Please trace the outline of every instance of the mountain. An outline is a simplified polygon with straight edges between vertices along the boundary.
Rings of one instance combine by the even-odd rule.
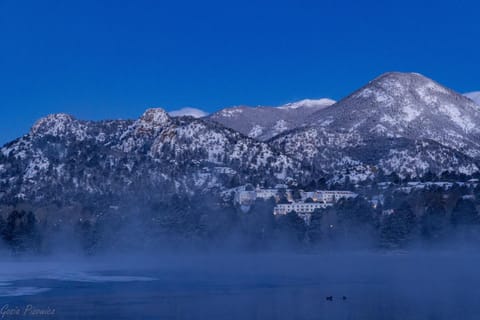
[[[465,96],[472,100],[478,105],[480,106],[480,91],[476,92],[472,92],[464,94],[464,96]]]
[[[210,120],[242,133],[250,137],[261,141],[265,141],[281,133],[304,125],[311,114],[323,109],[335,103],[335,101],[328,99],[320,99],[316,100],[307,99],[277,107],[266,107],[262,106],[256,107],[238,106],[221,110],[209,116]]]
[[[265,143],[259,142],[218,124],[190,117],[170,117],[163,109],[148,109],[138,120],[99,121],[80,121],[67,114],[54,114],[41,119],[35,123],[28,134],[4,146],[0,151],[0,203],[14,203],[21,200],[31,203],[93,203],[101,201],[111,203],[131,198],[162,198],[177,193],[185,194],[212,192],[247,183],[275,183],[282,182],[299,172],[297,162],[274,151]]]
[[[209,114],[204,111],[196,108],[186,107],[181,109],[172,111],[169,112],[169,115],[173,117],[186,116],[190,116],[196,118],[200,118],[204,117],[208,115]]]
[[[283,153],[311,165],[317,170],[332,173],[349,172],[349,178],[356,180],[363,180],[377,175],[380,169],[387,174],[394,172],[402,176],[418,177],[430,172],[439,174],[443,171],[450,171],[462,174],[472,174],[479,169],[478,162],[480,155],[480,109],[471,100],[417,73],[387,73],[375,79],[359,90],[330,107],[318,111],[310,115],[308,124],[273,138],[270,143]]]
[[[149,109],[137,120],[81,121],[67,114],[54,114],[38,120],[27,134],[7,144],[0,149],[0,205],[13,204],[17,202],[70,204],[75,203],[110,204],[131,199],[141,200],[162,199],[175,195],[216,194],[247,183],[270,186],[277,183],[296,182],[301,184],[324,178],[330,182],[384,181],[386,175],[416,178],[431,174],[445,173],[470,176],[478,173],[480,165],[480,109],[473,101],[421,75],[413,73],[387,73],[375,79],[354,93],[334,104],[329,100],[306,100],[277,107],[238,107],[225,109],[205,118],[172,116],[162,109]]]

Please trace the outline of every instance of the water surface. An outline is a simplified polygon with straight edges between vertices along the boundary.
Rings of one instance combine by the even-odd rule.
[[[4,307],[24,309],[28,305],[41,309],[55,309],[55,314],[36,318],[55,319],[403,319],[477,319],[480,312],[480,254],[443,252],[437,253],[382,254],[377,253],[321,254],[310,255],[284,254],[177,256],[164,256],[155,259],[136,257],[128,260],[118,259],[97,261],[93,259],[79,260],[38,261],[32,260],[3,262],[0,268],[0,298]],[[27,319],[24,315],[4,315],[4,319]],[[326,300],[326,296],[332,296],[333,301]]]

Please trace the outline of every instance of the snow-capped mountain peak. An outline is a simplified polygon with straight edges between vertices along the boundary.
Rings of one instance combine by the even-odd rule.
[[[141,115],[140,121],[147,123],[151,123],[153,125],[163,125],[171,120],[170,119],[170,118],[165,110],[161,108],[151,108],[146,110],[142,116]]]
[[[288,103],[284,105],[278,107],[278,108],[283,109],[296,109],[304,107],[309,108],[324,108],[333,105],[336,101],[331,99],[325,98],[321,98],[323,99],[304,99],[296,102]]]
[[[137,132],[140,131],[157,131],[170,122],[171,120],[168,114],[164,109],[160,108],[151,108],[146,110],[142,116],[135,122],[134,126]]]
[[[189,107],[185,107],[178,110],[170,111],[169,114],[170,116],[175,117],[186,116],[190,116],[196,118],[200,118],[204,117],[208,115],[208,113],[200,109]]]
[[[75,120],[71,115],[63,113],[59,113],[57,114],[52,114],[47,116],[40,119],[32,126],[31,131],[33,134],[39,133],[45,133],[49,132],[49,133],[54,135],[64,131],[67,126]]]
[[[206,120],[187,117],[170,118],[163,109],[148,109],[138,120],[80,121],[66,115],[53,115],[39,120],[30,133],[0,148],[0,204],[20,198],[25,200],[49,203],[58,196],[65,202],[94,197],[111,200],[125,196],[161,197],[178,192],[191,194],[195,191],[203,192],[223,190],[233,183],[259,183],[266,180],[277,183],[298,173],[298,163],[272,149],[266,144],[246,137],[237,132]]]
[[[403,177],[417,178],[429,174],[455,173],[470,176],[480,171],[480,108],[471,100],[419,74],[411,73],[387,73],[371,81],[367,85],[330,107],[307,100],[289,108],[267,107],[236,107],[223,110],[203,119],[188,117],[172,117],[162,108],[148,109],[138,120],[82,121],[65,114],[50,115],[37,121],[28,134],[5,145],[0,151],[0,202],[13,203],[18,200],[49,203],[56,200],[69,201],[100,199],[133,195],[144,197],[181,193],[220,191],[247,183],[264,183],[268,185],[286,181],[326,178],[329,182],[379,180],[393,173]]]
[[[333,108],[325,108],[311,115],[309,124],[300,129],[285,133],[273,139],[272,143],[292,157],[302,161],[310,161],[312,165],[326,172],[349,166],[351,171],[356,170],[364,180],[371,174],[369,167],[382,167],[387,172],[396,172],[405,175],[417,176],[429,171],[438,173],[442,170],[459,171],[470,174],[478,169],[476,162],[468,159],[480,158],[480,109],[469,99],[418,73],[402,73],[395,72],[382,75],[350,95],[336,103]]]
[[[436,94],[449,94],[450,90],[447,89],[430,79],[429,79],[418,73],[408,73],[390,72],[382,75],[371,81],[365,86],[352,95],[356,98],[374,99],[378,106],[387,107],[391,105],[397,98],[402,98],[405,100],[414,96],[415,100],[423,99],[426,104],[431,104],[436,102]]]
[[[314,100],[312,99],[307,99],[291,103],[277,107],[271,107],[261,106],[253,107],[239,106],[223,109],[209,116],[209,119],[219,123],[242,133],[252,138],[265,141],[277,135],[289,130],[303,126],[307,123],[310,115],[335,103],[335,101],[326,98]]]
[[[83,122],[77,120],[72,116],[68,114],[62,113],[58,113],[49,115],[38,120],[32,127],[30,131],[31,135],[41,136],[45,136],[47,135],[52,136],[71,135],[77,140],[82,140],[85,135],[85,127]]]
[[[361,117],[356,119],[375,119],[380,127],[390,127],[400,134],[404,124],[420,128],[435,117],[439,121],[446,121],[457,126],[461,130],[467,132],[479,131],[475,124],[480,116],[478,109],[470,100],[455,92],[418,73],[403,73],[393,72],[384,74],[370,82],[364,87],[348,97],[340,101],[337,105],[354,113],[361,113]],[[325,117],[319,115],[319,122],[325,121]]]

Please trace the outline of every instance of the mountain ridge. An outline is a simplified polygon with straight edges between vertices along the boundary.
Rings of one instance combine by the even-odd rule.
[[[470,175],[478,170],[477,160],[480,155],[479,133],[480,115],[479,109],[472,101],[453,91],[417,73],[402,73],[394,72],[381,75],[330,107],[316,112],[310,116],[309,123],[303,127],[287,131],[267,141],[286,154],[324,170],[331,171],[331,164],[348,158],[359,166],[380,166],[388,158],[378,158],[368,163],[355,160],[362,157],[354,150],[361,148],[371,141],[387,138],[398,139],[407,139],[413,141],[434,141],[453,152],[448,153],[443,160],[451,163],[444,170],[454,170],[461,158],[468,162],[462,165],[471,169],[467,170]],[[419,166],[424,166],[426,159],[418,160],[421,164],[412,166],[410,171],[401,174],[417,176],[431,169],[438,174],[441,170],[430,165],[419,171]],[[411,149],[407,157],[413,161],[417,156]],[[370,176],[370,170],[364,167],[365,175]],[[372,159],[376,158],[375,150],[371,150]],[[460,154],[465,154],[467,158],[461,157]],[[401,168],[403,164],[399,163],[397,167]]]
[[[446,172],[467,176],[478,174],[480,166],[480,109],[471,100],[417,73],[388,73],[378,77],[345,98],[331,105],[275,108],[281,115],[302,114],[304,122],[292,129],[279,125],[279,134],[258,135],[254,138],[218,122],[211,118],[172,117],[163,108],[149,108],[136,120],[83,121],[63,113],[46,116],[38,120],[27,134],[3,146],[0,150],[0,203],[11,203],[17,201],[42,202],[61,201],[87,201],[134,196],[149,198],[175,194],[218,193],[247,183],[268,186],[278,183],[304,184],[312,180],[325,179],[329,184],[351,182],[355,183],[381,181],[385,175],[396,174],[403,178],[418,179],[428,174],[440,175]],[[254,110],[270,112],[273,108],[261,107]],[[278,123],[282,118],[271,117],[271,123]],[[252,121],[261,117],[256,113]]]
[[[157,190],[159,195],[164,194],[201,192],[228,187],[233,183],[259,183],[270,179],[274,183],[285,180],[299,164],[285,156],[277,153],[264,143],[253,140],[225,127],[204,120],[191,118],[172,118],[162,109],[148,109],[139,119],[114,121],[81,121],[64,114],[50,115],[37,121],[28,134],[9,143],[0,149],[0,185],[2,190],[0,202],[15,199],[34,201],[50,201],[51,197],[71,199],[94,196],[107,197],[113,193],[119,196]]]
[[[265,141],[285,131],[299,127],[305,124],[309,116],[316,111],[326,108],[334,104],[334,100],[324,98],[322,99],[306,99],[282,105],[277,107],[259,106],[255,107],[239,106],[222,109],[212,114],[208,118],[213,121],[240,132],[247,136],[261,141]]]

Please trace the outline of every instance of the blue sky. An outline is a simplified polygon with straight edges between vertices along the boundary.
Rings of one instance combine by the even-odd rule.
[[[102,1],[0,0],[0,145],[25,133],[36,119],[50,113],[65,112],[84,119],[137,118],[147,107],[158,106],[171,110],[187,106],[197,107],[211,112],[225,106],[238,105],[277,105],[300,99],[327,97],[339,99],[385,71],[414,71],[422,73],[460,92],[480,90],[480,4],[474,1],[297,1],[145,1]]]

